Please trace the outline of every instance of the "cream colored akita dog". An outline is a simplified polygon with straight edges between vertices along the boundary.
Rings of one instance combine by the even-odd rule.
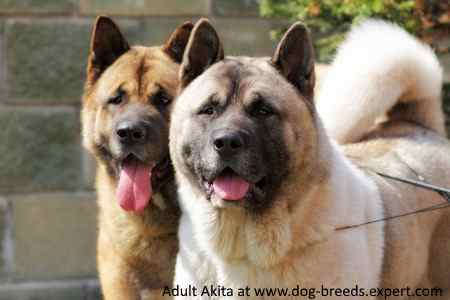
[[[450,187],[450,143],[446,140],[440,98],[442,71],[432,51],[396,26],[378,21],[369,21],[354,29],[340,50],[324,82],[317,104],[314,100],[314,54],[308,30],[298,22],[288,30],[271,58],[225,57],[217,33],[207,20],[200,20],[193,29],[180,70],[182,90],[173,110],[170,132],[170,150],[178,181],[182,212],[179,230],[180,250],[177,259],[173,294],[179,299],[348,299],[366,299],[383,298],[388,295],[404,298],[423,295],[427,298],[445,298],[450,284],[450,210],[445,198],[434,192],[379,176],[377,172]],[[409,215],[380,222],[373,221],[404,214]],[[420,213],[411,213],[429,208],[442,208]]]

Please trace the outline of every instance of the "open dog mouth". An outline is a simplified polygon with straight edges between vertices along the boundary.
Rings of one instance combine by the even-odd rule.
[[[120,206],[125,210],[140,213],[147,207],[154,192],[159,190],[163,184],[167,182],[173,175],[173,170],[168,156],[162,160],[156,163],[152,162],[146,162],[140,159],[135,154],[129,154],[118,162],[118,167],[119,179],[117,189],[117,196]]]
[[[210,200],[213,194],[224,200],[229,201],[241,201],[249,198],[253,194],[264,195],[267,184],[267,180],[265,176],[255,182],[253,182],[240,175],[231,168],[227,167],[218,174],[218,175],[210,180],[203,178],[203,185],[206,191],[208,200]]]

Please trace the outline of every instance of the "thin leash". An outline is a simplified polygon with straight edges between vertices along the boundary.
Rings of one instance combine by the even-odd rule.
[[[419,187],[430,190],[436,192],[443,197],[446,201],[450,203],[450,189],[440,187],[420,181],[410,179],[402,178],[397,177],[386,174],[379,172],[374,172],[377,174],[383,177],[401,182]]]
[[[411,179],[402,178],[390,175],[380,172],[374,172],[382,177],[392,180],[400,182],[418,187],[438,193],[446,202],[430,206],[429,207],[401,214],[373,220],[366,222],[358,224],[345,226],[336,228],[336,230],[342,230],[354,228],[375,223],[382,222],[403,217],[436,210],[450,207],[450,189],[444,188],[420,181],[415,180]]]

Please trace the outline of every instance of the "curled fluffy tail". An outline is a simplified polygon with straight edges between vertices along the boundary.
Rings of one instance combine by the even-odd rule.
[[[430,48],[397,26],[383,21],[369,20],[354,28],[338,51],[337,55],[328,72],[319,91],[317,108],[328,134],[340,143],[349,143],[358,141],[373,128],[378,118],[385,116],[391,119],[415,122],[440,134],[445,135],[444,116],[441,106],[442,70],[436,56]]]

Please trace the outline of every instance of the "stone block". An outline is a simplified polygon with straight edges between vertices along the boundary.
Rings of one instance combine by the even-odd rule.
[[[81,280],[79,281],[62,281],[40,282],[13,284],[6,284],[0,285],[0,300],[62,300],[60,299],[69,300],[101,300],[100,296],[96,297],[91,297],[92,293],[89,292],[90,286],[95,285],[90,282],[98,282],[95,280]]]
[[[198,19],[194,18],[146,18],[143,22],[143,27],[139,35],[139,39],[138,43],[145,46],[149,46],[162,45],[169,37],[172,32],[179,26],[185,22],[190,20],[194,22]]]
[[[96,277],[96,206],[95,195],[91,193],[79,193],[55,193],[11,196],[13,229],[12,236],[15,251],[11,277],[14,280],[46,280]]]
[[[15,103],[78,103],[82,94],[91,32],[93,20],[40,20],[34,19],[30,20],[8,20],[5,25],[6,57],[7,73],[5,87],[0,95],[0,102]],[[132,35],[138,27],[138,21],[118,22],[126,35]]]
[[[219,18],[213,20],[213,24],[217,30],[224,44],[225,54],[228,55],[263,56],[271,56],[276,46],[277,42],[271,39],[270,34],[271,30],[275,29],[274,22],[266,19],[252,19],[230,18]]]
[[[219,16],[231,17],[242,16],[259,16],[259,6],[260,0],[211,0],[211,5],[214,15]]]
[[[8,204],[6,198],[0,196],[0,278],[6,278],[6,274],[9,263],[8,259],[9,259],[10,255],[9,251],[11,250],[11,245],[9,237],[10,229],[8,221]]]
[[[75,10],[77,6],[77,0],[0,0],[0,13],[13,14],[54,14],[58,13],[60,14],[69,13]]]
[[[125,1],[119,0],[80,0],[80,9],[82,14],[93,15],[102,14],[128,16],[132,16],[141,15],[150,16],[152,15],[157,16],[180,15],[184,16],[189,15],[208,15],[209,5],[208,0],[129,0]]]
[[[19,108],[7,107],[0,107],[0,140],[4,141],[0,145],[0,192],[16,192],[21,193],[25,192],[61,189],[74,189],[80,187],[81,165],[80,127],[78,110],[74,108],[55,108],[41,107],[37,108],[23,107]]]

